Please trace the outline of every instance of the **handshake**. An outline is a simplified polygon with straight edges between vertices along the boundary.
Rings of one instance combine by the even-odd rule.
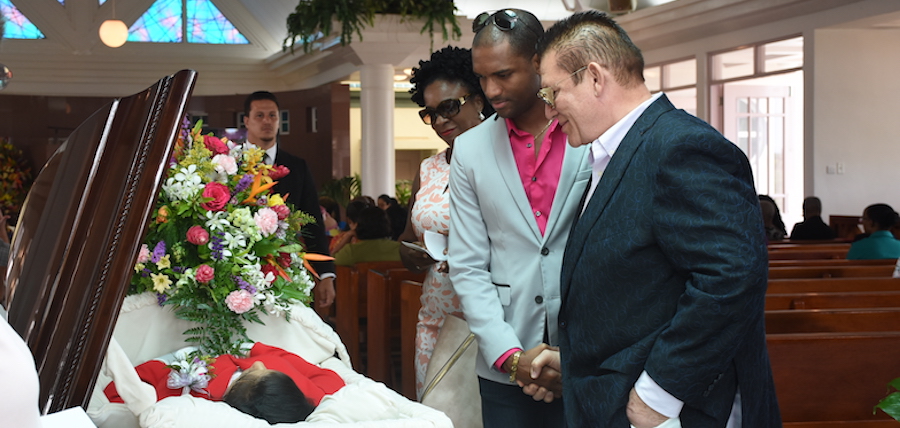
[[[532,396],[535,401],[542,401],[549,403],[562,396],[562,381],[559,348],[552,347],[545,343],[541,344],[522,353],[519,359],[516,371],[516,381],[525,394]],[[511,372],[511,364],[512,356],[504,364],[504,369]]]

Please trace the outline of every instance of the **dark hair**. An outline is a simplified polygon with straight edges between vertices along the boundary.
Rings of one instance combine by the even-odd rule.
[[[474,95],[485,99],[480,83],[473,71],[471,49],[448,46],[432,53],[429,60],[420,60],[417,68],[413,68],[410,81],[413,86],[409,91],[411,95],[411,100],[421,107],[425,107],[424,90],[436,81],[441,80],[460,83],[470,95]],[[488,102],[484,102],[481,113],[487,117],[495,112]]]
[[[605,13],[593,10],[574,14],[557,22],[538,40],[537,51],[540,58],[544,57],[549,50],[555,50],[557,54],[557,66],[571,73],[593,62],[599,63],[609,70],[618,84],[628,87],[644,82],[643,72],[644,62],[641,51],[619,25]],[[583,74],[577,73],[572,78],[575,83],[580,83]]]
[[[817,215],[821,215],[822,210],[822,206],[821,201],[818,197],[812,196],[804,199],[802,206],[803,211],[805,215],[809,215],[813,216]]]
[[[475,34],[472,47],[492,46],[497,44],[504,40],[507,40],[513,52],[522,57],[526,58],[530,61],[536,52],[536,46],[538,39],[542,37],[544,33],[543,25],[533,14],[525,10],[509,8],[493,13],[491,19],[493,19],[494,14],[503,12],[508,10],[514,12],[518,20],[522,25],[516,25],[512,28],[508,30],[502,30],[491,23],[485,26]]]
[[[777,204],[774,199],[767,195],[758,195],[759,200],[761,201],[765,200],[769,202],[774,206],[775,210],[773,221],[773,225],[780,231],[787,236],[786,227],[781,217],[779,208]]]
[[[251,105],[253,101],[268,100],[273,101],[278,109],[281,109],[276,96],[270,92],[266,91],[258,91],[251,94],[245,99],[244,106],[244,114],[249,116],[251,109]]]
[[[361,200],[354,200],[349,203],[346,209],[346,214],[348,221],[351,221],[355,223],[359,223],[361,213],[367,208],[373,206],[365,201]]]
[[[879,203],[868,206],[864,211],[864,215],[870,219],[878,228],[880,230],[888,230],[895,226],[900,220],[900,216],[893,208],[886,204]]]
[[[239,378],[224,395],[223,401],[240,411],[257,418],[265,419],[269,424],[284,423],[295,423],[304,420],[315,410],[315,406],[311,403],[288,375],[282,372],[270,371],[253,381],[249,380],[241,382]]]
[[[356,235],[359,240],[369,240],[387,238],[391,238],[391,227],[387,216],[385,212],[377,207],[366,207],[360,214],[356,229]]]
[[[332,198],[327,196],[320,196],[319,199],[319,205],[324,208],[327,213],[337,222],[341,221],[340,209],[340,205]]]
[[[396,199],[393,198],[386,194],[380,194],[377,199],[386,203],[389,205],[392,205],[397,203]]]

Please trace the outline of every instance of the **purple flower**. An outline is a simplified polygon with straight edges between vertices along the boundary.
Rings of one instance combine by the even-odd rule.
[[[152,254],[151,259],[152,263],[157,263],[165,255],[166,251],[166,245],[164,241],[160,241],[155,247]]]
[[[172,269],[175,273],[179,273],[180,274],[185,272],[186,268],[186,267],[179,266],[176,266],[172,267]]]
[[[149,277],[151,273],[152,273],[150,269],[145,267],[141,272],[141,276],[145,278]]]
[[[239,181],[235,186],[233,194],[239,193],[249,188],[253,181],[253,176],[250,174],[245,174]]]
[[[167,295],[162,293],[157,293],[156,298],[157,296],[157,302],[160,307],[162,307],[167,300]]]
[[[222,251],[224,248],[222,236],[224,236],[224,232],[219,231],[221,232],[217,232],[210,237],[210,241],[211,257],[215,260],[223,260],[223,253]]]
[[[239,289],[245,290],[251,294],[256,294],[257,289],[253,286],[240,277],[238,276],[233,276],[233,281],[237,284]]]

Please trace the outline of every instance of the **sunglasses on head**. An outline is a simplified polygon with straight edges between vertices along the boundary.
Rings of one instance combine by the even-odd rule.
[[[493,23],[496,27],[503,31],[509,31],[515,28],[520,21],[519,17],[515,11],[508,9],[503,9],[492,14],[487,12],[483,12],[476,17],[472,25],[473,32],[477,33],[486,27],[489,23]],[[524,20],[520,22],[527,28],[530,28]]]
[[[438,115],[446,119],[449,119],[455,116],[459,113],[462,106],[466,104],[468,97],[472,94],[468,94],[456,99],[447,99],[442,101],[434,108],[427,107],[419,111],[419,116],[425,124],[430,125],[436,121]]]

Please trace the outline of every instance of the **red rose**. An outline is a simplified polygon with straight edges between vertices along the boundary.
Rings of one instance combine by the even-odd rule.
[[[186,236],[187,241],[195,245],[206,245],[209,241],[209,234],[202,226],[196,225],[193,226],[187,231]]]
[[[225,185],[217,182],[211,182],[206,185],[203,191],[202,196],[205,198],[212,198],[212,200],[201,204],[201,207],[209,211],[222,211],[230,199],[231,197],[229,188]]]
[[[195,274],[195,278],[198,282],[202,283],[206,283],[213,279],[215,272],[213,268],[205,264],[201,264],[197,269]]]
[[[285,220],[290,214],[290,210],[286,205],[280,204],[282,205],[277,205],[270,207],[277,215],[278,220]]]
[[[275,266],[268,264],[264,264],[261,268],[262,273],[265,275],[272,272],[273,278],[272,282],[274,282],[274,278],[278,276],[279,274],[278,270]]]
[[[284,177],[290,173],[290,170],[286,167],[282,165],[274,165],[272,170],[270,171],[269,176],[274,180],[278,180]]]
[[[207,135],[203,137],[203,142],[206,148],[212,152],[216,155],[221,154],[228,154],[229,151],[226,145],[218,137]]]

